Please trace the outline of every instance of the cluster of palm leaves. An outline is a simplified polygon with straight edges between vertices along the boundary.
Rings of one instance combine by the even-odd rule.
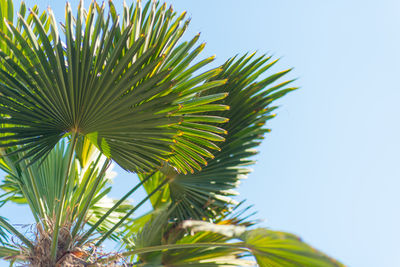
[[[65,11],[65,22],[58,26],[51,8],[41,13],[37,5],[28,11],[23,1],[15,19],[12,0],[0,0],[0,91],[0,167],[6,174],[0,185],[3,192],[0,198],[0,205],[10,201],[28,205],[36,222],[32,225],[30,233],[24,234],[11,224],[13,218],[0,217],[0,257],[12,263],[24,263],[33,266],[109,266],[113,264],[132,266],[253,266],[252,255],[260,266],[343,266],[337,262],[309,246],[293,235],[261,228],[254,229],[243,205],[234,200],[237,183],[251,171],[246,167],[254,163],[250,158],[268,130],[263,125],[274,116],[273,102],[296,88],[288,87],[292,80],[278,82],[290,69],[270,75],[263,75],[277,62],[266,56],[247,55],[231,58],[218,68],[206,68],[215,58],[197,59],[205,44],[198,44],[199,35],[188,41],[180,41],[189,23],[184,14],[178,15],[172,8],[154,1],[123,6],[122,14],[118,15],[114,4],[102,5],[92,2],[87,9],[80,3],[75,17],[68,2]],[[137,176],[139,180],[118,200],[109,198],[112,161]],[[116,253],[104,253],[99,249],[103,242],[110,239],[118,242],[122,248]],[[127,199],[143,187],[148,195],[134,206]],[[151,203],[151,211],[138,216],[135,212],[146,203]]]

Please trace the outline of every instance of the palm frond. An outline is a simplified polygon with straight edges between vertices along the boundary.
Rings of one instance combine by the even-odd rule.
[[[62,197],[61,195],[63,175],[68,164],[66,155],[67,147],[66,142],[60,142],[41,163],[34,163],[31,167],[27,168],[25,162],[18,160],[24,156],[20,153],[9,156],[3,156],[0,166],[7,174],[0,186],[6,193],[0,201],[2,203],[10,201],[20,204],[28,204],[39,223],[43,219],[52,219],[55,215],[57,204]],[[99,176],[100,169],[106,158],[100,155],[98,150],[86,140],[79,140],[77,148],[76,158],[69,174],[68,183],[65,192],[65,203],[63,217],[61,224],[76,222],[78,218],[83,217],[83,224],[87,223],[93,225],[105,214],[115,201],[107,197],[107,193],[111,190],[110,182],[114,175],[110,167],[104,175]],[[104,220],[99,226],[97,230],[101,232],[106,231],[112,227],[116,221],[120,219],[132,206],[125,202],[121,205]],[[16,150],[16,148],[9,148],[4,152],[11,152]],[[88,210],[85,210],[85,203],[88,203]],[[93,197],[89,194],[93,190]]]
[[[232,238],[225,235],[211,232],[199,232],[192,235],[188,235],[186,230],[181,227],[175,220],[171,220],[171,214],[174,212],[165,207],[146,214],[130,221],[125,226],[126,230],[122,233],[123,248],[129,251],[148,248],[148,247],[185,244],[192,244],[195,246],[190,248],[165,251],[158,251],[148,254],[144,253],[139,255],[139,262],[138,266],[146,266],[146,264],[162,264],[168,266],[240,266],[253,266],[254,262],[245,257],[249,254],[242,250],[238,250],[230,247],[214,247],[211,245],[208,247],[195,247],[197,243],[219,244],[227,242]],[[214,218],[215,223],[222,226],[227,225],[237,226],[241,229],[254,225],[254,221],[247,220],[252,214],[248,212],[251,206],[248,206],[242,209],[243,201],[230,211],[227,211]],[[132,256],[131,260],[135,259]]]
[[[177,216],[182,219],[187,218],[199,218],[212,216],[226,208],[227,204],[236,203],[229,197],[238,194],[231,189],[236,188],[240,180],[246,177],[251,171],[247,166],[256,163],[249,158],[257,153],[256,148],[269,130],[264,128],[265,123],[275,115],[271,113],[276,107],[272,106],[273,101],[296,88],[286,87],[292,81],[285,81],[277,85],[273,83],[286,74],[289,70],[271,75],[261,80],[256,80],[260,75],[265,73],[276,61],[271,61],[270,57],[262,56],[254,59],[255,54],[235,60],[230,58],[222,67],[223,71],[212,79],[228,79],[227,85],[212,89],[210,93],[229,92],[229,96],[222,103],[229,105],[231,109],[222,113],[223,117],[229,118],[229,122],[223,125],[224,129],[228,132],[225,142],[220,146],[221,151],[214,153],[215,157],[202,171],[192,175],[177,175],[170,185],[171,198],[174,203],[178,203]],[[215,115],[209,112],[210,116]]]
[[[104,7],[93,2],[86,11],[80,3],[76,17],[72,15],[71,7],[66,4],[64,32],[60,33],[51,10],[40,15],[34,9],[27,17],[19,16],[16,26],[10,21],[6,32],[0,30],[0,38],[10,51],[0,50],[0,60],[6,69],[0,71],[1,115],[0,123],[4,124],[0,131],[4,136],[0,137],[1,147],[20,145],[19,151],[27,152],[22,159],[31,159],[31,164],[49,154],[53,147],[68,133],[76,133],[87,136],[104,154],[118,163],[121,167],[130,171],[147,172],[161,166],[162,162],[169,161],[181,171],[185,173],[199,167],[195,160],[180,152],[180,146],[174,143],[175,137],[190,138],[195,145],[205,141],[212,143],[224,140],[220,135],[193,125],[181,126],[186,114],[201,114],[205,112],[228,109],[226,105],[212,103],[226,97],[225,93],[210,95],[205,99],[188,97],[193,94],[206,91],[226,81],[206,81],[219,73],[219,68],[196,76],[192,74],[213,59],[206,59],[195,64],[191,64],[204,47],[204,43],[194,48],[198,37],[177,47],[177,43],[187,27],[188,21],[184,22],[184,15],[178,16],[164,5],[158,8],[156,3],[150,3],[142,10],[139,2],[125,11],[121,23],[111,1],[107,15]]]
[[[194,115],[185,115],[185,121],[182,126],[193,125],[200,128],[209,129],[216,133],[221,134],[227,131],[226,141],[219,146],[221,150],[214,153],[213,160],[208,161],[208,165],[200,171],[187,175],[179,174],[174,168],[163,167],[161,171],[154,175],[155,179],[144,184],[147,191],[154,187],[156,183],[164,177],[169,176],[171,181],[168,190],[156,197],[164,202],[170,201],[171,205],[176,206],[174,216],[182,220],[191,218],[198,219],[205,217],[212,217],[226,209],[229,204],[237,204],[231,197],[237,194],[234,190],[238,185],[241,179],[245,178],[251,171],[247,166],[256,163],[250,158],[257,153],[256,148],[269,130],[264,127],[265,123],[276,115],[272,113],[276,108],[272,103],[295,88],[288,87],[292,80],[276,83],[279,79],[291,70],[287,70],[273,74],[262,79],[257,79],[264,74],[278,61],[265,56],[256,57],[252,54],[238,59],[232,58],[221,66],[222,71],[217,75],[209,79],[209,83],[215,80],[227,80],[227,84],[211,89],[206,93],[201,93],[198,97],[202,98],[210,94],[218,94],[222,92],[230,93],[221,103],[230,106],[230,110],[218,113],[208,112],[202,117]],[[186,149],[190,147],[196,150],[200,154],[199,163],[205,157],[210,156],[209,151],[194,144],[190,138],[182,138],[178,137],[175,139],[185,155],[191,154]],[[216,122],[221,123],[219,115],[230,119],[223,126],[225,130],[218,128]],[[210,129],[204,122],[211,124],[215,128]],[[206,145],[213,146],[205,140],[203,140]],[[151,203],[156,207],[158,202],[154,202]]]
[[[184,221],[179,228],[168,220],[168,211],[154,215],[134,237],[126,238],[128,251],[121,253],[121,256],[130,256],[132,260],[136,260],[136,266],[226,266],[255,266],[248,260],[248,256],[254,256],[259,266],[312,266],[343,267],[344,265],[310,246],[294,235],[262,228],[247,230],[245,224],[235,223],[231,221],[223,220],[215,224],[203,221]],[[106,262],[107,258],[101,261]],[[184,229],[191,230],[188,232]]]
[[[131,251],[145,249],[150,247],[186,244],[193,244],[192,248],[173,250],[175,249],[154,251],[150,253],[141,253],[136,259],[138,262],[137,266],[149,266],[153,265],[160,266],[248,266],[254,262],[241,258],[244,256],[243,251],[228,247],[195,247],[199,243],[223,243],[229,240],[226,236],[209,232],[197,233],[193,235],[187,235],[185,230],[177,226],[174,222],[170,222],[169,218],[171,211],[164,211],[155,212],[148,221],[138,230],[127,233],[124,239],[125,243],[125,248]],[[131,260],[135,259],[132,256]]]
[[[256,258],[259,266],[264,267],[273,265],[282,266],[320,266],[343,267],[344,265],[303,242],[300,238],[292,234],[268,230],[267,229],[259,228],[260,229],[251,230],[244,233],[241,238],[251,250],[251,251]]]
[[[259,228],[252,230],[246,230],[242,227],[233,225],[221,225],[209,223],[202,221],[184,221],[183,228],[189,228],[195,232],[210,232],[223,235],[227,237],[242,240],[244,243],[237,243],[238,247],[243,247],[248,248],[251,253],[255,256],[258,265],[262,267],[275,266],[310,266],[343,267],[344,265],[321,252],[304,243],[300,238],[292,234],[270,230],[263,228]]]
[[[158,1],[148,1],[143,7],[140,0],[128,7],[124,2],[122,16],[118,15],[112,0],[107,7],[93,1],[86,11],[81,0],[75,17],[68,2],[65,9],[65,21],[60,28],[51,9],[41,13],[36,5],[27,14],[25,4],[21,3],[19,15],[14,19],[12,0],[0,0],[0,137],[0,168],[7,174],[0,186],[4,193],[0,197],[0,206],[9,201],[29,205],[36,220],[34,238],[26,237],[0,215],[0,257],[12,261],[19,260],[35,266],[72,265],[103,266],[130,258],[135,266],[251,266],[255,263],[248,258],[253,255],[259,266],[315,266],[338,267],[343,265],[311,247],[292,234],[260,228],[248,230],[256,222],[247,220],[248,207],[238,211],[240,205],[234,199],[236,186],[250,173],[248,166],[254,163],[251,157],[269,129],[263,127],[274,116],[274,101],[296,88],[287,86],[294,80],[278,82],[290,69],[261,78],[276,62],[269,57],[253,55],[230,59],[218,68],[203,70],[214,58],[197,59],[206,44],[198,44],[199,34],[185,42],[180,41],[190,21]],[[137,172],[141,181],[118,200],[109,199],[112,160],[129,172]],[[108,238],[119,240],[128,251],[107,257],[94,250]],[[125,200],[142,186],[148,195],[133,207]],[[154,208],[136,219],[131,217],[148,199]],[[14,246],[7,242],[10,233],[22,242]]]

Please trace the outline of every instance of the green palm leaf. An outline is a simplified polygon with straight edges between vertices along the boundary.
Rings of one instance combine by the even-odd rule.
[[[19,151],[26,151],[24,159],[29,158],[32,163],[49,154],[52,148],[68,133],[85,135],[107,156],[129,171],[148,172],[159,166],[165,161],[169,161],[181,171],[186,172],[199,167],[194,159],[181,153],[174,141],[177,136],[190,138],[196,144],[205,140],[211,143],[225,139],[209,130],[199,129],[196,125],[180,126],[187,114],[200,114],[210,111],[225,110],[228,106],[217,104],[210,104],[227,96],[219,94],[210,95],[207,99],[192,97],[196,94],[222,84],[226,81],[206,81],[220,72],[219,68],[194,77],[194,72],[213,59],[207,59],[193,65],[191,63],[203,49],[204,44],[192,49],[198,38],[180,45],[176,45],[187,26],[183,15],[177,18],[172,9],[166,10],[165,5],[157,8],[157,3],[150,3],[142,10],[139,3],[124,11],[122,22],[118,19],[111,1],[108,14],[105,13],[105,7],[92,3],[86,11],[80,3],[75,19],[67,3],[64,30],[64,43],[51,10],[39,17],[35,9],[25,18],[20,15],[16,26],[9,22],[7,31],[0,31],[0,37],[10,51],[0,50],[0,60],[5,69],[0,71],[1,112],[2,116],[0,120],[4,125],[0,131],[6,135],[0,138],[2,148],[21,144]]]
[[[0,245],[5,245],[7,243],[8,239],[8,231],[0,225]],[[5,218],[0,216],[4,221],[5,219]]]
[[[287,233],[269,230],[264,228],[259,228],[252,230],[247,230],[248,223],[237,217],[226,219],[227,213],[218,219],[216,224],[203,221],[185,221],[180,225],[168,221],[170,211],[156,214],[138,231],[127,236],[124,240],[127,251],[120,255],[127,256],[136,261],[136,266],[254,266],[247,256],[254,256],[259,266],[285,266],[289,267],[302,266],[343,267],[344,265],[310,246],[294,235]],[[99,261],[104,263],[116,257],[110,257]]]
[[[233,247],[247,248],[255,257],[259,266],[263,267],[282,266],[288,267],[301,266],[342,267],[345,265],[327,256],[321,252],[304,243],[300,238],[292,234],[270,230],[263,228],[259,228],[252,230],[246,230],[242,226],[213,224],[201,221],[186,221],[183,225],[184,228],[189,228],[196,232],[210,232],[223,235],[230,238],[239,239],[244,243],[233,243]]]
[[[185,230],[168,221],[171,211],[160,211],[153,214],[146,224],[142,227],[134,232],[130,232],[126,234],[124,239],[126,248],[131,251],[145,249],[150,247],[161,246],[188,244],[195,245],[191,248],[174,250],[175,249],[154,251],[150,253],[139,254],[137,266],[251,266],[254,262],[241,258],[246,254],[241,250],[229,247],[194,247],[198,243],[223,243],[231,240],[224,235],[208,232],[197,233],[193,235],[187,235]]]
[[[202,93],[200,97],[207,97],[207,94],[217,94],[228,91],[229,95],[221,102],[231,107],[231,109],[220,113],[207,112],[205,116],[185,115],[185,122],[181,123],[182,127],[190,126],[209,130],[217,134],[226,134],[226,141],[219,146],[221,150],[214,153],[214,158],[203,169],[192,174],[185,175],[177,173],[173,168],[164,168],[154,175],[154,180],[146,183],[145,188],[149,192],[161,181],[167,177],[171,181],[168,190],[153,197],[152,203],[155,208],[157,203],[163,203],[170,201],[175,208],[173,216],[182,220],[190,218],[198,219],[213,216],[226,209],[227,205],[237,203],[230,197],[237,194],[233,189],[237,187],[241,179],[245,178],[250,171],[247,167],[255,162],[249,158],[257,153],[255,149],[269,130],[264,128],[265,123],[274,116],[273,112],[276,107],[272,105],[275,100],[295,89],[287,86],[292,80],[276,83],[279,79],[291,70],[286,70],[269,76],[261,80],[257,78],[268,71],[277,61],[265,56],[255,58],[254,54],[237,59],[231,59],[221,66],[222,71],[216,76],[209,79],[209,83],[215,80],[227,80],[226,84],[212,89],[206,93]],[[212,156],[208,150],[194,144],[190,138],[184,138],[176,137],[176,142],[183,155],[190,156],[189,148],[197,152],[197,157],[193,156],[200,164],[205,157]],[[230,119],[223,126],[225,130],[217,127],[215,123],[221,123],[220,118],[217,114]],[[203,139],[204,143],[212,147],[211,143]]]
[[[92,2],[86,11],[81,0],[75,17],[68,2],[65,11],[65,23],[58,27],[52,10],[40,13],[35,5],[27,15],[25,4],[21,4],[18,18],[14,18],[12,0],[0,0],[0,164],[0,168],[7,174],[0,187],[5,193],[0,196],[0,206],[8,201],[29,205],[37,223],[34,235],[26,237],[4,218],[0,217],[0,257],[12,261],[28,262],[34,265],[58,266],[73,262],[93,267],[129,259],[137,266],[251,266],[254,262],[248,259],[252,254],[260,266],[343,266],[290,234],[263,229],[246,230],[255,223],[234,214],[235,202],[232,197],[238,184],[250,171],[247,166],[254,163],[250,158],[268,130],[263,125],[274,116],[272,102],[294,89],[287,86],[293,80],[277,83],[290,69],[259,79],[276,62],[265,56],[257,57],[253,55],[230,59],[218,68],[203,71],[203,67],[213,61],[214,57],[197,60],[205,44],[197,44],[199,35],[186,42],[180,41],[189,23],[185,12],[180,15],[156,1],[149,1],[142,7],[140,0],[128,7],[124,2],[122,16],[118,15],[112,1],[106,6]],[[126,170],[138,173],[141,181],[117,201],[106,197],[110,191],[111,159]],[[95,249],[109,238],[125,242],[121,245],[129,251],[106,257]],[[134,206],[125,201],[143,184],[148,195]],[[154,208],[136,219],[131,216],[149,200]],[[11,233],[22,243],[14,246],[6,242]],[[198,222],[186,219],[203,219]]]
[[[260,229],[251,230],[243,234],[241,238],[247,245],[256,258],[257,262],[260,267],[279,266],[307,266],[336,267],[345,266],[306,244],[298,237],[292,234],[268,230],[267,229],[259,228]]]
[[[115,201],[107,197],[107,193],[111,190],[110,183],[113,174],[111,168],[101,175],[100,170],[106,158],[100,155],[98,150],[86,140],[80,139],[77,146],[76,158],[70,172],[64,196],[62,196],[63,175],[68,164],[66,152],[68,150],[64,141],[58,144],[41,163],[34,163],[30,168],[26,168],[26,163],[19,159],[24,156],[16,153],[11,156],[3,156],[0,166],[7,174],[2,182],[0,187],[5,193],[0,200],[1,204],[10,201],[20,204],[29,204],[37,223],[43,222],[46,228],[46,219],[52,220],[56,213],[57,205],[62,197],[66,199],[64,204],[61,225],[77,223],[79,217],[84,219],[81,223],[93,225],[112,207]],[[132,206],[124,202],[98,226],[97,231],[102,232],[109,230]],[[8,148],[5,152],[12,152],[17,148]],[[84,204],[88,202],[88,211]],[[81,231],[81,225],[76,229]],[[93,189],[93,195],[89,194]]]
[[[11,257],[19,255],[20,252],[19,251],[17,248],[10,246],[5,247],[1,246],[0,247],[0,259],[8,259],[6,258]],[[13,266],[11,261],[10,266]]]
[[[14,9],[13,5],[12,0],[0,0],[0,14],[2,19],[0,21],[0,30],[5,33],[11,38],[11,34],[8,30],[5,20],[9,21],[13,21],[14,17]],[[9,50],[5,42],[0,42],[0,50],[5,51],[9,52]],[[23,13],[25,8],[24,4],[21,4],[20,14],[21,13]]]

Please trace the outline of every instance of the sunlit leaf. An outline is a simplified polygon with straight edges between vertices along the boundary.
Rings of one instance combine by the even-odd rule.
[[[3,45],[0,49],[0,62],[5,68],[0,71],[1,127],[0,147],[20,145],[19,151],[25,151],[23,159],[29,159],[31,164],[48,155],[52,149],[66,134],[73,133],[86,136],[107,156],[129,171],[148,172],[160,167],[164,161],[169,161],[184,173],[202,168],[197,163],[197,151],[190,150],[191,157],[180,149],[174,149],[176,136],[190,138],[196,145],[204,139],[212,143],[225,140],[211,129],[199,129],[196,124],[181,125],[185,115],[195,113],[201,116],[208,111],[226,109],[222,104],[210,104],[225,98],[224,94],[209,95],[205,98],[195,96],[187,98],[191,92],[200,93],[219,85],[220,81],[210,83],[206,80],[218,74],[219,69],[197,76],[193,74],[211,60],[195,62],[198,55],[204,48],[204,44],[195,45],[199,37],[177,45],[187,26],[184,15],[177,17],[173,11],[155,3],[149,4],[150,8],[142,9],[139,3],[133,4],[120,21],[111,2],[108,10],[93,1],[86,11],[80,3],[75,18],[67,2],[62,32],[58,27],[52,11],[48,11],[39,16],[37,11],[33,10],[27,15],[19,17],[15,26],[11,20],[0,25],[0,40]]]
[[[191,158],[198,163],[198,167],[207,162],[207,166],[186,175],[177,172],[169,178],[171,182],[169,186],[169,200],[174,208],[172,216],[180,220],[189,219],[200,219],[214,216],[227,209],[233,204],[237,204],[232,197],[238,194],[234,190],[238,185],[252,170],[246,167],[256,162],[250,158],[257,153],[256,148],[269,130],[265,128],[265,123],[276,115],[272,113],[275,109],[274,101],[296,88],[287,87],[291,81],[276,82],[290,70],[286,70],[278,73],[268,74],[269,69],[277,62],[266,56],[257,57],[253,54],[238,59],[232,58],[222,65],[218,74],[207,79],[209,83],[223,80],[227,82],[198,95],[198,99],[208,99],[208,97],[228,93],[228,96],[220,101],[231,108],[222,112],[206,112],[206,116],[184,115],[185,121],[177,129],[185,129],[188,125],[201,130],[189,131],[188,136],[175,138],[176,149],[181,157]],[[203,139],[201,145],[194,139],[203,129],[213,133],[224,136],[226,140],[216,148],[207,140]],[[157,179],[152,182],[161,181],[160,176],[165,176],[166,168],[165,168],[156,175]],[[175,165],[181,165],[185,168],[184,162],[177,158]],[[145,184],[146,191],[156,185]],[[174,172],[174,167],[170,167],[169,172]],[[217,124],[224,123],[221,129]],[[222,122],[221,117],[228,118]],[[220,149],[214,153],[213,149]],[[213,140],[210,134],[209,139]],[[196,103],[196,99],[191,103]],[[156,204],[152,203],[156,209]]]

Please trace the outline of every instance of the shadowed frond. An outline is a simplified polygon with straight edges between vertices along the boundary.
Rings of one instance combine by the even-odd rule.
[[[136,262],[134,266],[239,266],[255,266],[248,256],[254,256],[259,266],[285,266],[289,267],[304,266],[343,267],[344,265],[308,245],[295,235],[259,228],[247,231],[246,224],[237,224],[223,220],[215,224],[203,221],[184,221],[178,228],[176,224],[168,222],[169,214],[164,212],[154,216],[146,224],[135,236],[126,239],[128,251],[122,253],[119,255],[129,257]],[[98,261],[104,263],[116,257],[112,256]]]
[[[223,235],[227,237],[244,241],[237,243],[232,243],[233,247],[239,247],[248,249],[256,259],[258,265],[262,267],[279,266],[285,266],[289,267],[300,266],[342,267],[344,267],[344,265],[303,242],[300,238],[292,234],[270,230],[263,228],[259,228],[252,230],[247,230],[243,227],[232,225],[223,225],[213,224],[201,221],[185,221],[182,227],[188,228],[195,232],[210,232]]]
[[[194,266],[253,266],[254,262],[247,259],[241,259],[247,254],[243,251],[228,247],[196,247],[196,243],[222,243],[226,242],[230,239],[223,235],[210,232],[197,233],[193,235],[187,235],[186,230],[167,220],[171,212],[161,211],[154,214],[146,224],[140,229],[134,232],[127,234],[125,239],[125,247],[129,250],[139,250],[157,246],[162,246],[186,244],[191,244],[195,247],[173,250],[175,249],[154,251],[150,253],[141,253],[136,260],[138,266]]]

